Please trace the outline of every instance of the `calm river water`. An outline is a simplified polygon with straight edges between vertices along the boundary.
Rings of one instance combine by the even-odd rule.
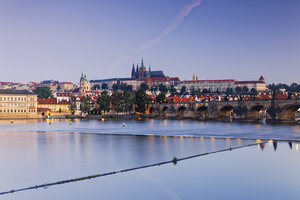
[[[300,125],[281,125],[251,124],[166,120],[151,120],[141,121],[125,121],[125,127],[122,126],[123,121],[92,121],[74,120],[71,125],[68,120],[40,121],[33,120],[25,121],[0,121],[0,192],[47,183],[136,167],[171,160],[175,156],[179,158],[252,144],[256,145],[180,161],[176,164],[168,164],[87,180],[44,188],[0,195],[0,199],[96,199],[266,199],[300,199],[300,159],[299,155]],[[268,142],[264,144],[255,144],[264,141]]]

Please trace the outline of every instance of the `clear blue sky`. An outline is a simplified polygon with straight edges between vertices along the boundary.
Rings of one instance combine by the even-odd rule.
[[[153,70],[163,69],[166,75],[179,76],[181,80],[191,79],[194,72],[198,73],[200,79],[219,79],[232,78],[240,80],[256,80],[262,73],[268,82],[300,83],[300,0],[202,0],[151,0],[12,0],[0,0],[0,64],[1,68],[0,81],[11,81],[26,82],[31,80],[36,81],[47,79],[78,82],[81,72],[85,72],[89,79],[97,79],[115,77],[129,77],[133,62],[139,62],[143,56],[146,65],[151,64]],[[198,4],[188,11],[184,10],[189,6],[194,3]],[[181,21],[177,19],[183,14],[179,11],[187,11]],[[157,42],[150,42],[158,38]]]

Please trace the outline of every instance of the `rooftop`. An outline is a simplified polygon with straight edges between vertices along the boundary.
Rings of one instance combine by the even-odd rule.
[[[30,95],[34,95],[34,93],[27,90],[20,90],[6,89],[0,89],[0,94],[23,94]]]

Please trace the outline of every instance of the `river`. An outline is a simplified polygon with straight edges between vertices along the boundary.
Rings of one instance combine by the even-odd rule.
[[[279,125],[239,123],[207,122],[202,122],[190,120],[149,120],[118,121],[74,120],[70,124],[69,120],[54,120],[50,121],[30,120],[0,121],[0,192],[31,186],[126,169],[172,160],[175,156],[179,158],[231,148],[239,147],[243,148],[206,155],[172,163],[81,181],[31,190],[0,195],[0,199],[128,199],[274,199],[299,199],[300,163],[299,153],[300,131],[300,125]],[[255,146],[243,146],[253,144]]]

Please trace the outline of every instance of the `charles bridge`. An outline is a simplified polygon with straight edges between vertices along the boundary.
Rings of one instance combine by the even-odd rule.
[[[295,100],[266,100],[244,101],[222,101],[200,102],[178,103],[169,103],[155,104],[151,105],[150,109],[150,113],[155,116],[158,116],[162,118],[190,118],[202,120],[234,120],[257,121],[265,119],[268,121],[275,121],[290,122],[294,122],[296,113],[300,107],[300,98]]]

